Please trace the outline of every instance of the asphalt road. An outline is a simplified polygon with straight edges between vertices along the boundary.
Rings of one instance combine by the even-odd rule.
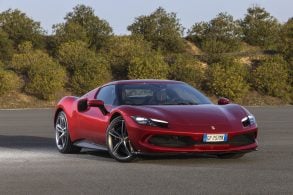
[[[115,194],[226,194],[293,194],[293,107],[250,107],[250,111],[255,114],[259,127],[259,151],[248,154],[240,159],[220,159],[202,156],[184,157],[145,158],[133,163],[119,163],[110,158],[106,152],[88,151],[80,154],[64,155],[57,152],[54,145],[54,133],[52,125],[52,110],[0,110],[0,194]]]

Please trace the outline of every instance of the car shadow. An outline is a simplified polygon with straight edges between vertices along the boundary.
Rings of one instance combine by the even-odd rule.
[[[54,138],[34,136],[20,136],[22,135],[17,136],[13,135],[0,135],[0,148],[4,148],[24,150],[35,151],[43,151],[47,152],[49,151],[56,152],[56,156],[59,154],[56,148],[55,144],[55,140]],[[184,154],[176,155],[139,155],[135,162],[142,163],[156,163],[170,161],[168,162],[177,161],[175,162],[181,161],[181,162],[193,160],[202,160],[206,159],[217,158],[213,155],[195,154]],[[109,154],[108,151],[97,150],[89,149],[82,149],[81,152],[67,156],[71,158],[76,158],[96,160],[115,161]]]
[[[53,138],[42,137],[34,136],[24,136],[6,135],[0,135],[0,147],[15,149],[39,149],[37,150],[46,149],[54,149],[55,147]]]
[[[35,151],[56,152],[56,155],[60,154],[59,153],[56,148],[55,141],[55,140],[56,139],[47,137],[16,135],[0,135],[0,148],[4,148],[22,150]],[[81,152],[71,155],[69,156],[72,157],[88,159],[95,159],[100,157],[102,159],[111,159],[111,157],[107,151],[103,151],[88,149],[82,149]]]

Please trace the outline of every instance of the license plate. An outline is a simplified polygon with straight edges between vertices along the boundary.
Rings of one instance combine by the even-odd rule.
[[[204,142],[226,142],[228,139],[228,135],[226,134],[204,134],[203,141]]]

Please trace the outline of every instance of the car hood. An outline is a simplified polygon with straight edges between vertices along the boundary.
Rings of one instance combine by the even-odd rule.
[[[171,127],[179,127],[207,127],[216,126],[220,129],[229,129],[242,128],[241,119],[249,114],[240,106],[235,104],[223,105],[205,104],[203,105],[181,105],[147,106],[133,106],[130,110],[131,115],[135,116],[139,116],[167,121]]]

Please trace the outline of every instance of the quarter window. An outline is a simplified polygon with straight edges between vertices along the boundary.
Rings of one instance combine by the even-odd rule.
[[[98,94],[96,98],[96,99],[104,101],[105,104],[108,105],[114,105],[117,100],[116,96],[115,85],[108,85],[110,86],[106,86],[99,90]]]

